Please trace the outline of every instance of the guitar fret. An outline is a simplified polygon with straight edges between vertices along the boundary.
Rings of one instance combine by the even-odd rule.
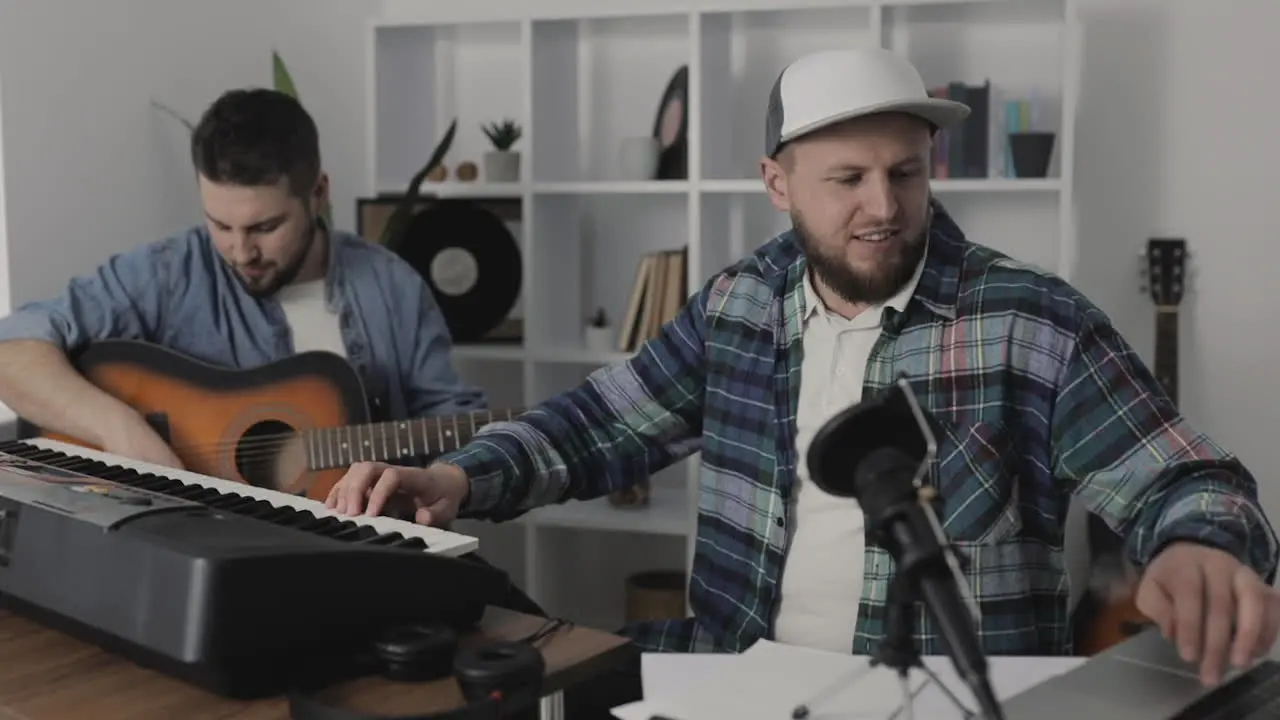
[[[404,421],[390,421],[323,428],[314,428],[301,432],[305,437],[308,470],[321,470],[347,466],[359,462],[377,461],[393,463],[418,456],[429,457],[460,449],[487,425],[501,420],[512,421],[523,411],[515,407],[500,410],[484,409],[467,412],[464,419],[458,416],[421,418]],[[1165,366],[1176,367],[1170,361]]]
[[[329,429],[325,431],[326,441],[326,449],[328,454],[326,463],[328,467],[337,467],[336,456],[336,433],[334,429]]]

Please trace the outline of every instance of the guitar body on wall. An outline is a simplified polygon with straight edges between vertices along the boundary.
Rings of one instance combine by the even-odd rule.
[[[1136,608],[1136,594],[1139,575],[1126,558],[1122,539],[1093,514],[1088,519],[1088,536],[1092,562],[1091,583],[1084,602],[1076,644],[1079,654],[1093,655],[1129,638],[1152,622]],[[1144,255],[1143,288],[1155,305],[1155,345],[1153,374],[1175,406],[1179,401],[1178,346],[1179,310],[1187,284],[1187,242],[1180,238],[1153,238],[1148,241]]]
[[[322,500],[351,464],[362,461],[406,463],[461,447],[487,422],[514,417],[518,409],[492,413],[486,410],[455,416],[372,423],[370,408],[360,376],[344,358],[330,352],[307,352],[252,369],[224,369],[159,346],[129,339],[93,342],[71,362],[90,383],[139,412],[169,445],[188,471]],[[94,448],[84,440],[24,424],[21,436],[36,435]]]

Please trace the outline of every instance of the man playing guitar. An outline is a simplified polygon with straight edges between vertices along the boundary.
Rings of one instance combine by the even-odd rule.
[[[142,339],[225,369],[257,367],[308,350],[328,350],[343,356],[359,373],[367,392],[387,420],[462,413],[486,407],[482,391],[462,385],[451,362],[451,337],[430,290],[414,269],[388,249],[327,226],[321,215],[328,202],[329,182],[321,164],[316,124],[295,98],[272,90],[233,90],[215,100],[192,131],[191,151],[206,219],[204,224],[111,258],[89,275],[73,279],[61,296],[23,305],[0,322],[0,400],[28,422],[93,443],[109,452],[165,466],[182,467],[182,461],[138,411],[82,378],[68,358],[91,342],[109,339]]]

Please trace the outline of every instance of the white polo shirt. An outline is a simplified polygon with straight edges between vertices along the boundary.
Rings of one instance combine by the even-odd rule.
[[[915,290],[924,264],[923,257],[913,277],[898,294],[883,304],[870,307],[851,320],[826,310],[806,273],[803,287],[805,300],[801,380],[796,423],[797,477],[791,500],[789,545],[781,582],[781,598],[774,622],[776,641],[846,653],[851,651],[863,581],[865,544],[864,518],[856,501],[827,495],[811,483],[805,458],[810,443],[818,429],[834,415],[861,400],[866,366],[873,347],[880,335],[885,307],[892,307],[901,312]]]

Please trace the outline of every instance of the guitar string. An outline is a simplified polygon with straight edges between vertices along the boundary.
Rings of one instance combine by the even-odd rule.
[[[231,448],[262,450],[266,455],[279,449],[292,440],[303,438],[306,432],[317,433],[331,433],[330,438],[320,438],[324,454],[336,454],[331,446],[335,440],[341,443],[351,443],[380,445],[384,439],[387,443],[401,442],[399,431],[387,434],[386,429],[403,423],[410,425],[410,436],[415,448],[420,434],[423,445],[442,444],[458,444],[458,440],[464,433],[469,433],[473,420],[480,420],[475,414],[484,413],[487,417],[479,425],[506,420],[485,410],[458,416],[456,422],[451,416],[448,420],[433,418],[383,422],[349,428],[369,427],[368,435],[358,430],[345,431],[341,428],[316,428],[306,431],[292,431],[259,435],[237,440],[223,440],[201,443],[174,444],[170,446],[175,453],[181,451],[208,451],[215,454]],[[520,412],[512,410],[511,417],[516,417]]]

